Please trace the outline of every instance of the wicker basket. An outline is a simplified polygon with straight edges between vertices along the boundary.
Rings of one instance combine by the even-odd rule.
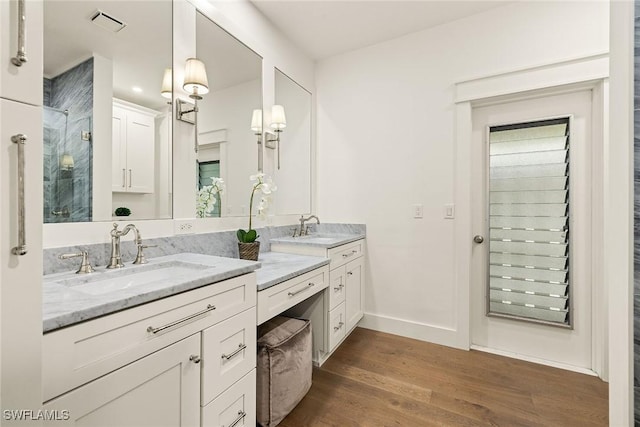
[[[259,253],[260,243],[259,241],[254,241],[256,242],[246,243],[238,242],[239,256],[240,259],[250,260],[257,261]]]

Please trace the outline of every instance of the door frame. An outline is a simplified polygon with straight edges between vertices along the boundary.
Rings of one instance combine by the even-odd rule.
[[[592,140],[600,142],[592,148],[592,165],[593,175],[602,177],[592,189],[592,221],[593,227],[592,282],[604,284],[594,289],[592,313],[592,370],[606,381],[608,377],[608,336],[607,283],[603,266],[603,246],[604,240],[603,223],[603,181],[606,177],[605,157],[603,151],[608,142],[608,131],[605,116],[607,112],[609,63],[608,54],[599,54],[568,61],[532,67],[494,75],[460,81],[455,86],[455,181],[454,196],[458,218],[455,224],[456,279],[458,323],[457,347],[469,349],[471,344],[470,329],[470,308],[472,238],[471,173],[472,114],[474,108],[500,103],[585,89],[592,89]]]

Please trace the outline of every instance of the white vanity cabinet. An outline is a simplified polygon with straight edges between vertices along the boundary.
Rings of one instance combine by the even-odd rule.
[[[305,306],[294,307],[288,314],[315,319],[320,317],[318,311],[322,312],[323,339],[319,339],[314,336],[314,360],[319,366],[329,357],[331,353],[351,332],[364,315],[364,238],[332,248],[327,248],[320,246],[297,244],[291,244],[284,242],[271,242],[271,251],[326,257],[330,259],[329,270],[329,281],[320,309],[318,302],[310,303]],[[318,322],[313,322],[314,333],[318,332]],[[259,309],[258,319],[260,320],[261,307],[258,303]]]
[[[114,100],[112,114],[112,191],[117,192],[142,193],[154,193],[155,134],[155,117],[160,113],[119,100]]]
[[[44,408],[59,416],[54,425],[112,426],[181,426],[212,425],[206,420],[222,410],[224,419],[231,417],[227,410],[229,406],[219,405],[230,399],[235,408],[241,408],[242,418],[248,426],[255,421],[256,311],[256,274],[250,273],[44,334],[43,339],[43,382]],[[67,410],[68,419],[60,421]],[[254,381],[246,380],[253,375]]]

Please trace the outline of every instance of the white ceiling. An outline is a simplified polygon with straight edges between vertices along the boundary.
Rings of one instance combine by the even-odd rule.
[[[504,0],[493,1],[475,0],[345,0],[250,0],[263,14],[291,40],[313,59],[317,60],[377,43],[475,14],[509,3]]]
[[[166,100],[160,96],[160,91],[164,70],[171,67],[172,58],[171,35],[172,10],[170,2],[162,1],[147,2],[143,1],[86,0],[81,1],[49,0],[44,3],[44,73],[46,77],[54,77],[91,57],[94,53],[113,61],[113,96],[151,108],[159,108],[166,104]],[[126,27],[117,33],[106,30],[92,23],[90,19],[98,9],[126,23]],[[132,92],[133,85],[142,88],[142,93]]]

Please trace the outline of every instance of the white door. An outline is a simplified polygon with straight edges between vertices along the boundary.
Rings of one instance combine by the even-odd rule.
[[[483,243],[473,243],[471,290],[471,346],[553,363],[592,370],[592,294],[591,267],[592,263],[591,244],[592,235],[591,212],[592,184],[594,180],[591,167],[592,135],[592,90],[582,90],[556,95],[549,95],[473,108],[472,165],[472,207],[473,213],[472,228],[474,235],[484,237]],[[489,214],[488,187],[497,183],[488,179],[489,157],[489,127],[529,122],[559,117],[570,117],[569,132],[569,235],[569,309],[571,313],[571,327],[561,327],[487,315],[488,308],[489,254]],[[493,244],[494,255],[499,245]]]

